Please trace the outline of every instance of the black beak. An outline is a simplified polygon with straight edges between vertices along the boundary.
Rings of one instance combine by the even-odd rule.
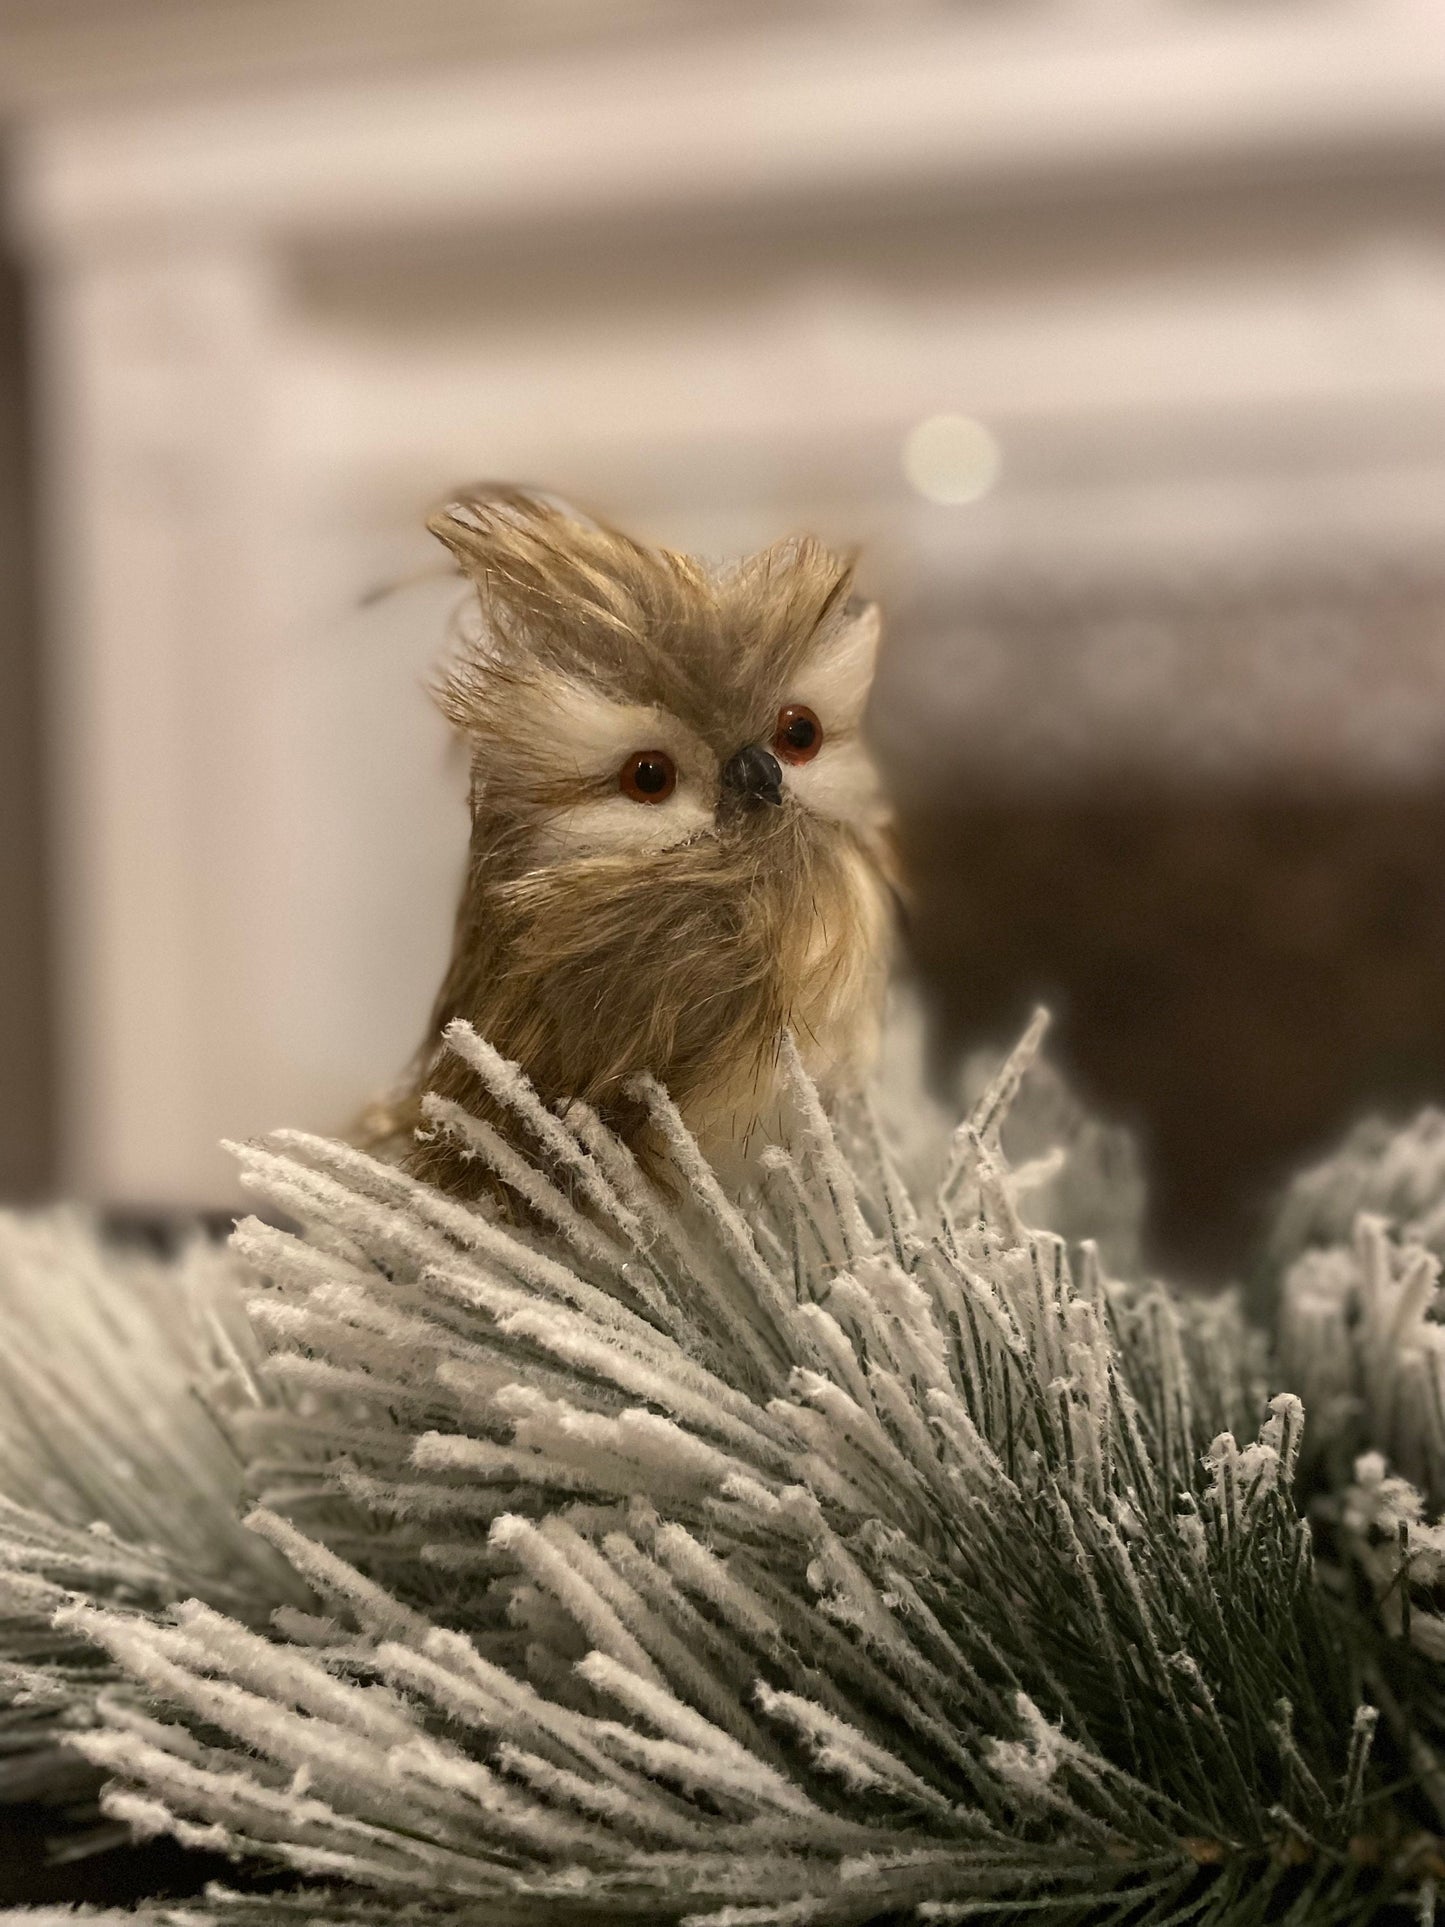
[[[782,771],[780,763],[770,752],[757,745],[748,745],[736,753],[723,768],[721,780],[724,793],[736,796],[747,802],[760,801],[776,806],[782,803]]]

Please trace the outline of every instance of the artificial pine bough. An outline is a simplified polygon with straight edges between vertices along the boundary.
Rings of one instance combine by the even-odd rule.
[[[234,1855],[237,1887],[143,1913],[149,1922],[492,1923],[686,1922],[722,1927],[916,1920],[1166,1927],[1432,1919],[1445,1815],[1445,1622],[1432,1591],[1445,1574],[1436,1252],[1445,1228],[1445,1125],[1360,1137],[1291,1193],[1274,1239],[1282,1308],[1273,1348],[1228,1297],[1206,1301],[1106,1275],[1095,1251],[1033,1224],[1071,1146],[1011,1172],[1004,1124],[1039,1037],[1036,1025],[955,1133],[937,1196],[912,1196],[865,1104],[827,1115],[789,1052],[790,1127],[746,1196],[727,1196],[655,1083],[636,1087],[670,1162],[657,1180],[584,1108],[544,1109],[517,1071],[461,1023],[447,1037],[514,1132],[433,1103],[429,1125],[493,1171],[514,1208],[472,1207],[346,1145],[287,1131],[239,1153],[247,1182],[295,1231],[247,1219],[227,1255],[197,1250],[172,1267],[109,1262],[77,1226],[11,1222],[0,1247],[0,1679],[0,1789],[76,1752],[105,1776],[108,1822]]]

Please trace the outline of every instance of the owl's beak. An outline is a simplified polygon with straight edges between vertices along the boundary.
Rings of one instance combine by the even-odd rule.
[[[777,806],[782,804],[782,769],[778,759],[760,745],[752,744],[738,751],[722,769],[721,780],[723,793],[747,802],[762,802]]]

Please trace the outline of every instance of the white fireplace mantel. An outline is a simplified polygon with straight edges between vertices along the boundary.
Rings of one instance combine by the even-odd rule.
[[[107,1201],[224,1202],[232,1187],[220,1140],[286,1121],[335,1128],[409,1052],[440,961],[462,836],[457,772],[417,687],[440,638],[447,596],[433,584],[359,613],[358,592],[427,558],[416,529],[424,503],[454,479],[482,471],[557,481],[670,538],[724,549],[808,517],[838,536],[869,536],[905,607],[1029,583],[1129,597],[1133,586],[1387,569],[1429,579],[1445,549],[1445,239],[1438,211],[1445,158],[1445,38],[1433,0],[1101,7],[1080,3],[1025,9],[876,9],[800,24],[307,85],[291,80],[34,110],[14,132],[10,221],[34,284],[40,369],[65,1062],[65,1188]],[[1000,488],[968,512],[930,509],[908,497],[896,459],[908,426],[941,409],[978,415],[1004,449]],[[928,728],[930,662],[915,654],[896,686]],[[963,723],[934,756],[973,754]]]

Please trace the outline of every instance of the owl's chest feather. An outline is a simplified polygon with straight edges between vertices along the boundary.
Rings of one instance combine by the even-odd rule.
[[[892,940],[892,897],[883,866],[859,844],[844,848],[806,882],[787,888],[788,933],[770,956],[766,982],[758,983],[755,994],[772,1019],[760,1032],[760,1050],[749,1056],[731,1056],[727,1040],[719,1037],[715,1073],[681,1101],[684,1118],[709,1148],[750,1135],[772,1113],[778,1094],[778,1034],[785,1029],[793,1034],[805,1067],[826,1094],[867,1074],[876,1053]]]

